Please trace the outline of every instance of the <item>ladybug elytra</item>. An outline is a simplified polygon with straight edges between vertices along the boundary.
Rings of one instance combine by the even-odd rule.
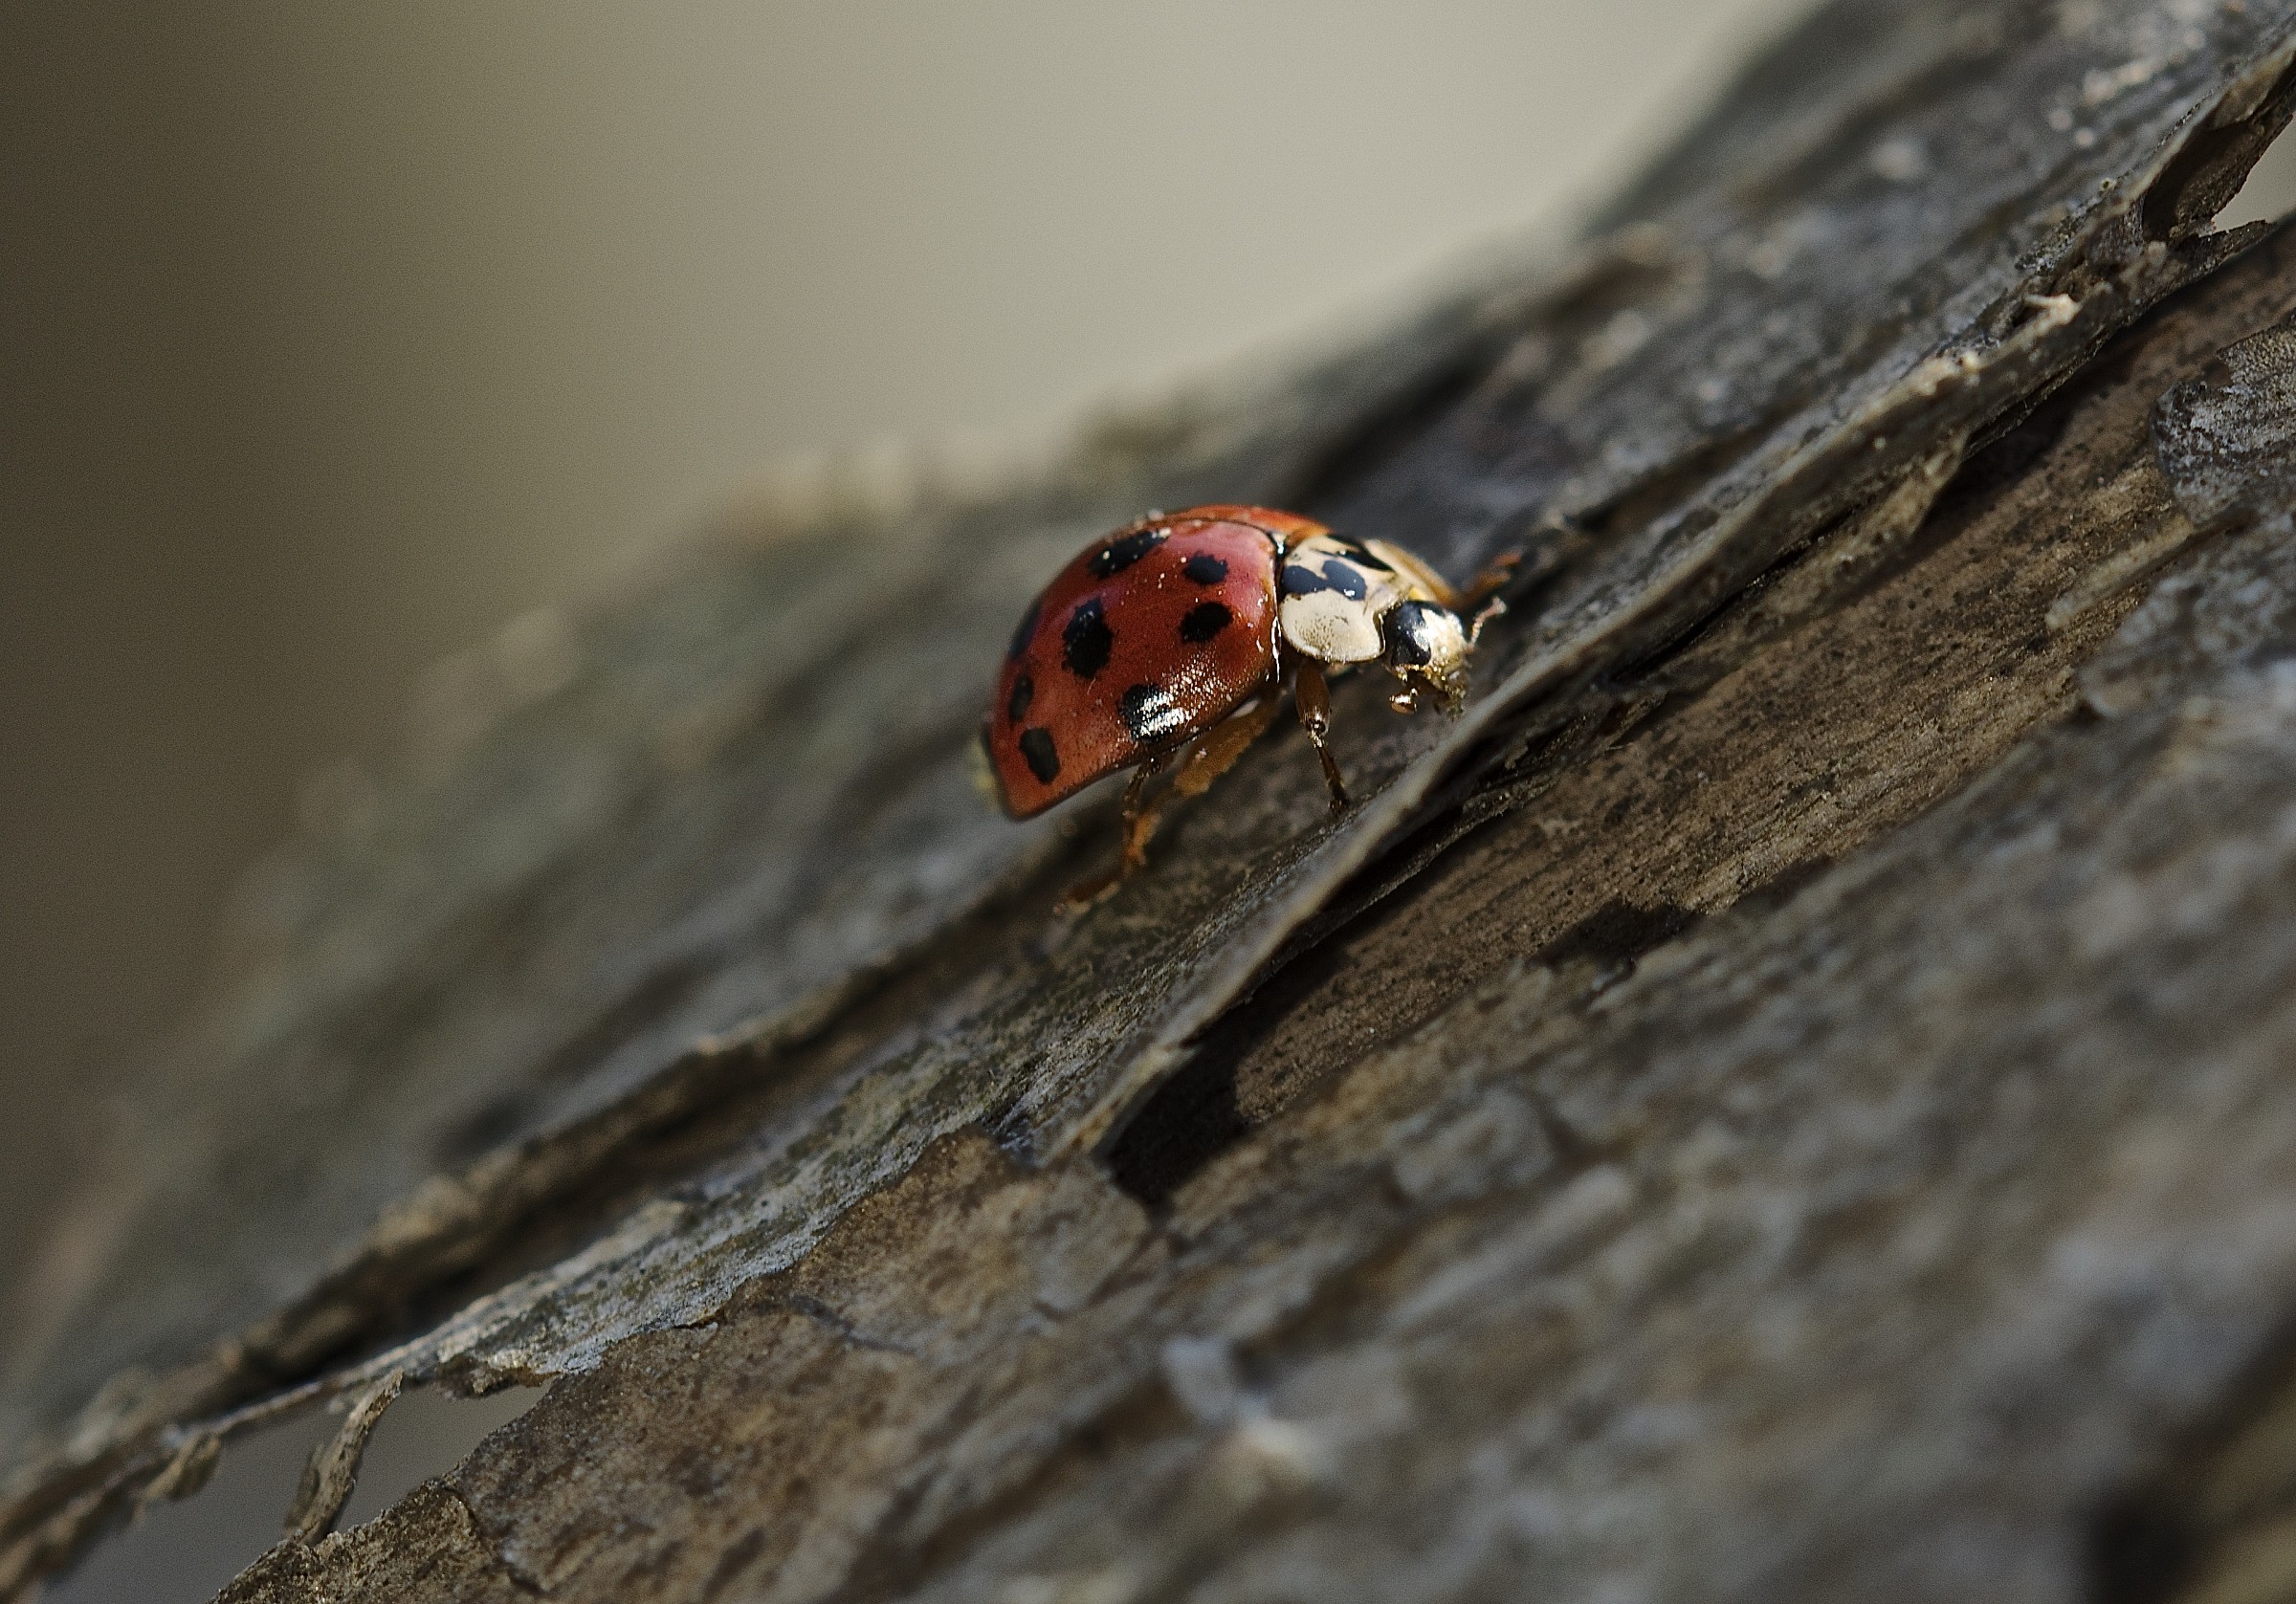
[[[1468,660],[1484,621],[1504,605],[1491,599],[1469,624],[1460,615],[1504,582],[1510,563],[1503,560],[1462,595],[1419,559],[1383,541],[1355,541],[1299,515],[1243,505],[1209,505],[1147,516],[1094,542],[1053,578],[1028,608],[1012,637],[982,738],[1004,810],[1017,820],[1032,817],[1119,768],[1135,770],[1125,797],[1121,859],[1115,872],[1071,893],[1071,901],[1091,901],[1140,868],[1161,806],[1172,797],[1201,794],[1275,718],[1286,680],[1322,765],[1335,816],[1349,802],[1343,780],[1326,742],[1331,714],[1327,672],[1377,661],[1402,682],[1389,703],[1407,714],[1430,693],[1455,717],[1465,703]],[[1177,760],[1173,784],[1152,803],[1145,799],[1149,779]]]

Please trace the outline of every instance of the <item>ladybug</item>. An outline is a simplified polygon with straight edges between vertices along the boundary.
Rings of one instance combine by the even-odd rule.
[[[1328,746],[1329,673],[1377,660],[1402,682],[1389,705],[1407,714],[1429,693],[1455,718],[1464,706],[1469,657],[1485,621],[1504,605],[1492,598],[1467,623],[1461,612],[1491,596],[1512,564],[1504,559],[1462,595],[1415,556],[1380,540],[1357,541],[1295,513],[1223,503],[1149,516],[1094,542],[1055,576],[1027,609],[1013,634],[981,736],[1004,811],[1028,819],[1119,768],[1134,770],[1124,802],[1121,858],[1115,872],[1070,894],[1071,903],[1094,900],[1139,868],[1164,802],[1203,792],[1275,719],[1286,681],[1322,766],[1335,817],[1349,804],[1345,782]],[[1147,781],[1177,760],[1174,782],[1153,804],[1146,801]]]

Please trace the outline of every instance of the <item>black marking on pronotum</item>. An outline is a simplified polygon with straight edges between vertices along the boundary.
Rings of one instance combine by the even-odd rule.
[[[1049,730],[1039,727],[1025,730],[1019,737],[1019,748],[1030,771],[1040,783],[1050,784],[1060,773],[1061,763]]]
[[[1143,683],[1132,686],[1123,692],[1120,703],[1122,716],[1135,740],[1143,743],[1160,739],[1180,732],[1187,723],[1187,716],[1164,689],[1156,685]]]
[[[1017,725],[1025,716],[1033,699],[1033,679],[1025,670],[1014,684],[1009,696],[1006,710],[1008,721]]]
[[[1403,667],[1424,666],[1432,660],[1434,633],[1432,616],[1438,609],[1433,604],[1418,601],[1408,601],[1393,608],[1381,624],[1386,639],[1386,655],[1391,663]]]
[[[1015,630],[1008,647],[1007,661],[1018,661],[1025,653],[1034,634],[1039,618],[1041,600],[1032,601]]]
[[[1179,630],[1181,641],[1198,645],[1209,642],[1229,625],[1233,616],[1229,608],[1221,602],[1207,601],[1190,609],[1181,619]]]
[[[1182,567],[1182,574],[1189,581],[1201,586],[1207,586],[1219,583],[1226,578],[1229,570],[1225,560],[1208,552],[1198,552],[1188,558]]]
[[[1105,619],[1101,600],[1094,596],[1074,608],[1063,628],[1064,664],[1071,672],[1088,681],[1107,664],[1114,647],[1114,635]]]
[[[1169,537],[1169,529],[1156,528],[1136,532],[1116,538],[1093,555],[1089,569],[1097,578],[1105,579],[1131,566]]]
[[[1349,537],[1334,535],[1329,538],[1343,549],[1353,560],[1361,566],[1384,573],[1393,573],[1392,566],[1376,556],[1364,545]]]
[[[1329,590],[1337,592],[1352,602],[1362,600],[1368,593],[1368,585],[1362,575],[1346,560],[1335,557],[1326,559],[1319,573],[1302,563],[1288,564],[1282,571],[1281,585],[1283,594],[1288,597],[1303,596]]]

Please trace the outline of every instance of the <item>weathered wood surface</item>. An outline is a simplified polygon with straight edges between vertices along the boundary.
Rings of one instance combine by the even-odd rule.
[[[321,1399],[357,1402],[298,1500],[294,1534],[233,1589],[234,1598],[1874,1596],[2267,1596],[2295,1461],[2246,1428],[2282,1417],[2273,1361],[2296,1301],[2296,553],[2288,549],[2289,335],[2216,356],[2296,311],[2296,244],[2213,234],[2207,221],[2288,115],[2291,4],[1843,4],[1789,38],[1563,269],[1488,286],[1280,389],[1105,438],[1047,482],[989,502],[844,520],[698,558],[652,592],[465,666],[484,718],[275,868],[232,981],[153,1090],[146,1140],[80,1198],[50,1255],[41,1322],[11,1340],[0,1590],[50,1569],[143,1499],[188,1493],[232,1431]],[[1142,506],[1213,496],[1275,498],[1416,543],[1457,570],[1522,542],[1533,552],[1460,725],[1389,720],[1355,687],[1341,750],[1368,801],[1332,827],[1298,743],[1275,742],[1159,839],[1156,872],[1077,921],[1047,910],[1104,839],[995,820],[967,776],[980,688],[1020,597],[1085,536]],[[374,1524],[322,1538],[370,1423],[401,1384],[478,1388],[551,1380],[542,1404]]]

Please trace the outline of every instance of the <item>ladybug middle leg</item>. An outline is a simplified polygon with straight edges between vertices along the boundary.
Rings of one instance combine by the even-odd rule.
[[[1270,726],[1282,703],[1271,690],[1189,743],[1169,789],[1151,799],[1146,796],[1148,781],[1173,760],[1170,754],[1152,758],[1136,769],[1123,802],[1120,858],[1115,869],[1072,888],[1062,900],[1063,909],[1080,909],[1102,900],[1146,865],[1146,846],[1160,823],[1162,812],[1174,800],[1201,795]]]
[[[1197,739],[1165,798],[1200,796],[1239,759],[1245,751],[1270,727],[1282,705],[1273,686],[1241,712],[1234,714]]]

